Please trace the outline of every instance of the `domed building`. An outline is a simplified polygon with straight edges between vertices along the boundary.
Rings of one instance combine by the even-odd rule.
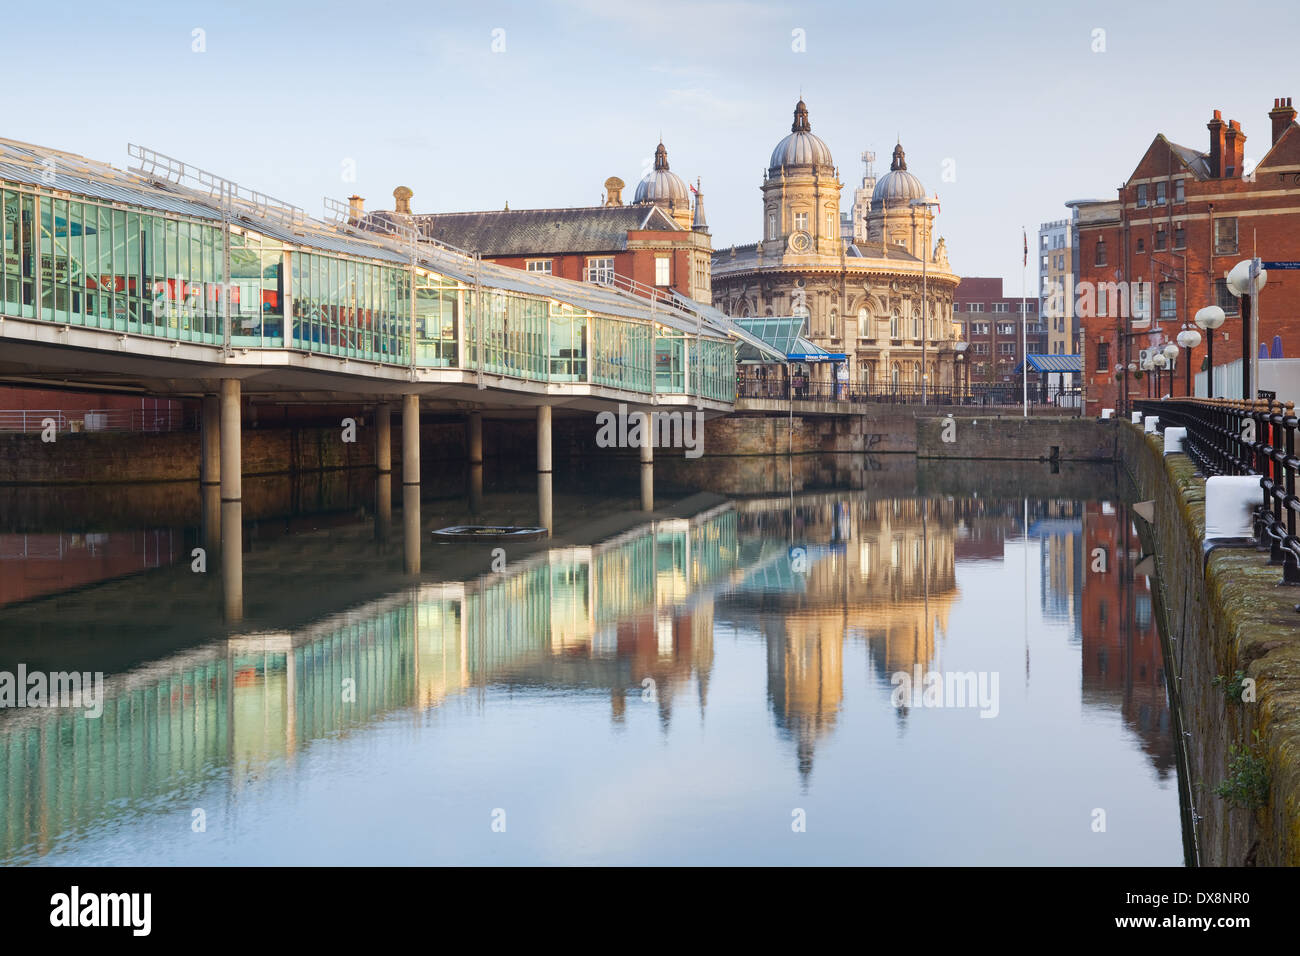
[[[949,388],[956,383],[957,332],[952,317],[953,294],[960,279],[949,266],[944,240],[934,235],[937,205],[913,205],[932,200],[919,177],[908,171],[902,144],[895,146],[890,171],[876,182],[865,209],[865,241],[855,242],[852,234],[841,234],[840,200],[843,187],[829,146],[813,132],[806,103],[798,101],[789,134],[776,144],[762,183],[763,238],[756,243],[715,250],[712,262],[713,305],[734,317],[802,317],[803,335],[830,356],[804,370],[815,381],[844,381],[842,366],[850,384],[883,389],[920,387],[923,374],[929,388]],[[773,369],[750,369],[749,374],[773,374]]]
[[[689,187],[682,178],[670,170],[665,146],[661,141],[656,148],[653,168],[638,183],[634,197],[634,204],[652,204],[661,208],[683,228],[690,230],[693,226],[693,213]]]

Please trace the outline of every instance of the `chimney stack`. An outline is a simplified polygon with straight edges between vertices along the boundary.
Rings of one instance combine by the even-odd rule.
[[[1225,167],[1224,178],[1241,177],[1243,170],[1245,136],[1237,120],[1231,120],[1225,132],[1225,144],[1224,159]]]
[[[1224,144],[1224,126],[1221,115],[1221,111],[1216,109],[1213,113],[1213,118],[1207,125],[1210,135],[1210,145],[1208,159],[1210,177],[1215,179],[1222,178],[1223,174]]]
[[[606,191],[605,206],[622,206],[621,191],[626,185],[623,180],[617,177],[611,177],[606,180],[604,184]]]
[[[1292,106],[1292,101],[1290,97],[1275,98],[1274,106],[1269,115],[1272,122],[1272,143],[1276,144],[1286,130],[1296,120],[1297,112]]]
[[[349,207],[349,217],[354,223],[363,219],[364,215],[364,199],[358,195],[355,194],[348,197]]]
[[[395,212],[398,214],[407,215],[411,215],[410,202],[414,192],[408,187],[400,186],[394,189],[393,194],[395,201]]]

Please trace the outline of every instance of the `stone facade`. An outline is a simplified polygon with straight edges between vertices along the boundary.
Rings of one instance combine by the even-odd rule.
[[[907,171],[902,145],[895,148],[890,172],[876,182],[865,225],[865,242],[841,232],[840,204],[842,187],[828,147],[811,132],[806,105],[800,100],[790,134],[778,145],[761,186],[763,210],[763,241],[715,251],[713,259],[713,305],[732,316],[805,316],[805,336],[829,352],[847,354],[850,382],[862,385],[920,385],[923,359],[930,386],[954,384],[954,345],[958,337],[952,322],[952,298],[959,279],[949,267],[945,242],[934,235],[936,205],[912,205],[916,201],[929,202],[918,179]]]

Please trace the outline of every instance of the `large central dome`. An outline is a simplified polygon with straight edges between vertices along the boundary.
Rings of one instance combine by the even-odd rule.
[[[873,208],[877,208],[884,203],[897,203],[926,198],[924,186],[916,176],[908,171],[902,146],[898,143],[894,150],[890,172],[880,179],[875,186],[872,197]]]
[[[826,167],[832,170],[834,165],[831,153],[825,142],[811,132],[807,107],[801,99],[795,107],[791,133],[778,143],[771,156],[770,169],[775,170],[784,167]]]

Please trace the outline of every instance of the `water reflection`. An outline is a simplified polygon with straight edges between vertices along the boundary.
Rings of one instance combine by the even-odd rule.
[[[366,740],[375,781],[435,750],[444,758],[418,779],[440,801],[481,778],[487,753],[509,774],[508,747],[490,731],[492,713],[520,713],[514,735],[547,734],[550,761],[574,774],[604,776],[599,751],[658,775],[663,761],[685,760],[689,775],[663,777],[685,794],[720,789],[727,799],[696,801],[662,820],[666,840],[715,830],[714,860],[745,859],[762,816],[753,801],[784,800],[791,784],[828,819],[820,860],[933,863],[965,813],[961,793],[994,794],[987,827],[1010,835],[1032,826],[1014,797],[1021,791],[1060,804],[1101,774],[1112,806],[1129,809],[1143,829],[1165,828],[1150,862],[1176,863],[1179,843],[1172,749],[1159,641],[1151,617],[1149,581],[1133,574],[1135,539],[1123,505],[1062,499],[1002,500],[944,495],[885,497],[835,491],[741,499],[686,517],[653,521],[590,544],[544,547],[482,576],[395,577],[375,596],[295,625],[206,638],[109,674],[103,718],[56,710],[0,710],[0,861],[77,860],[84,847],[101,848],[127,826],[146,849],[184,856],[158,834],[203,797],[274,817],[287,798],[267,793],[265,780],[298,779],[290,793],[332,786],[313,766],[348,740]],[[1001,671],[1004,697],[999,721],[890,705],[895,675],[945,669]],[[334,532],[313,539],[252,537],[262,561],[290,576],[358,558]],[[1055,860],[1112,861],[1119,841],[1086,843],[1087,825],[1048,840]],[[223,607],[231,625],[243,616],[244,595],[223,579],[243,524],[222,505]],[[565,772],[518,768],[520,794],[542,803],[567,791]],[[401,570],[420,572],[419,501],[405,489]],[[858,809],[877,805],[905,829],[934,828],[920,858]],[[1028,754],[1059,755],[1062,736],[1074,742],[1076,767],[1005,778]],[[27,631],[0,630],[0,668],[24,658],[40,608],[16,620]],[[310,851],[290,829],[265,835],[292,860]],[[519,859],[570,859],[566,849],[523,842]],[[483,848],[468,834],[440,851],[448,859],[471,858]],[[449,756],[454,741],[482,736],[481,752],[466,764]],[[1008,835],[1007,862],[1032,862],[1037,853]],[[417,716],[416,731],[393,738],[388,723],[403,713]],[[383,538],[391,509],[379,489],[373,534]],[[586,857],[616,861],[656,857],[588,847]],[[641,737],[642,714],[653,713],[659,744]],[[1127,761],[1133,738],[1155,778]],[[429,823],[397,813],[390,825],[419,831]],[[245,842],[224,847],[227,860],[260,852]],[[1098,548],[1107,554],[1108,574],[1087,573]],[[1086,712],[1082,723],[1058,707],[1072,696]],[[947,766],[961,767],[962,786],[941,785]],[[330,819],[344,831],[390,824]],[[630,805],[620,826],[636,830]]]

